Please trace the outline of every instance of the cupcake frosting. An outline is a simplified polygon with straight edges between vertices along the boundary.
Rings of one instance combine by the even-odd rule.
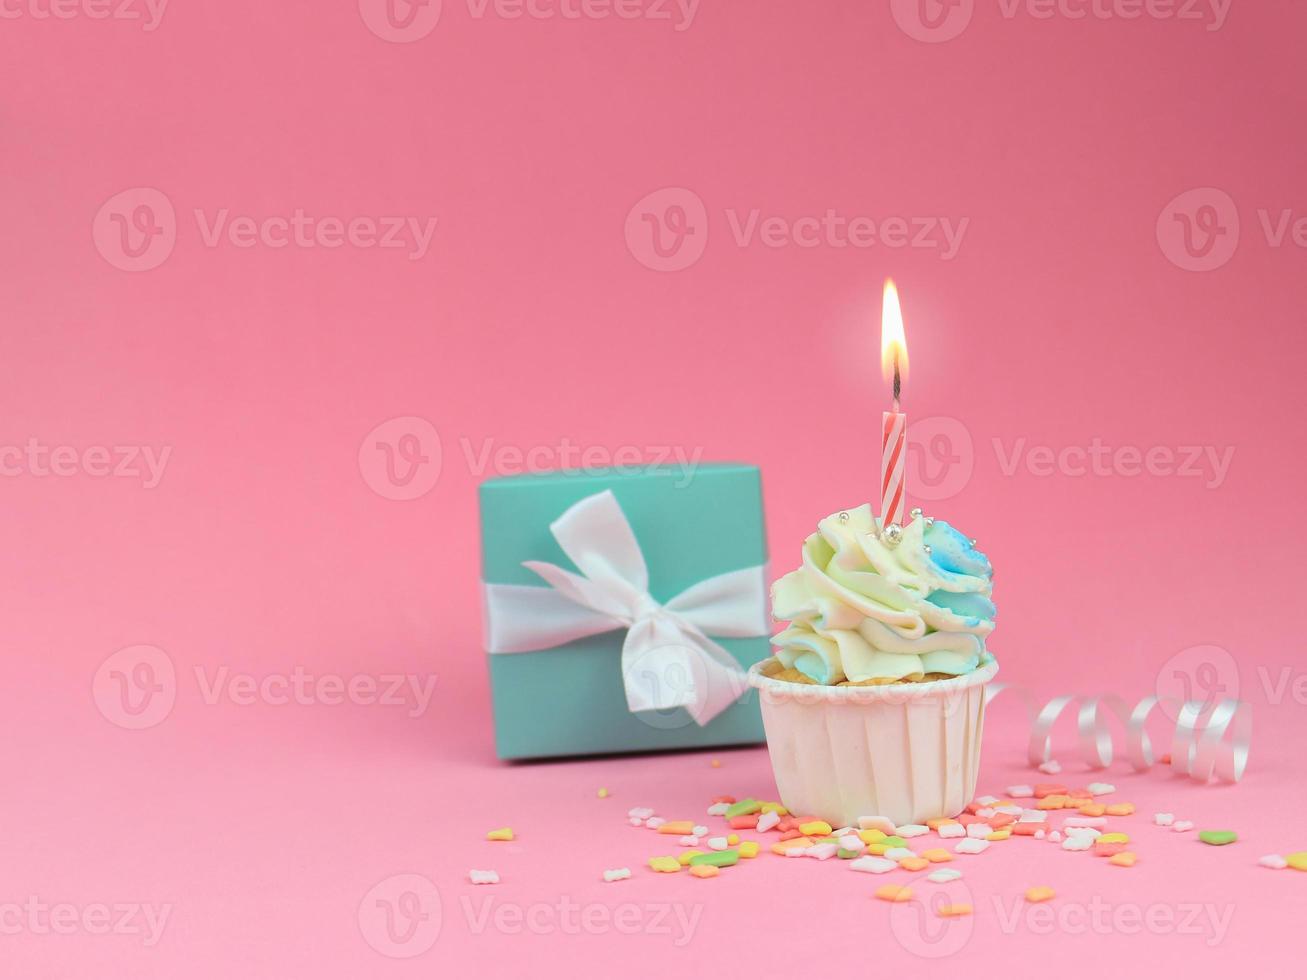
[[[930,673],[960,675],[977,668],[985,651],[985,638],[994,628],[995,607],[992,602],[992,565],[967,537],[943,521],[920,517],[904,527],[901,542],[892,548],[877,538],[875,520],[868,505],[825,518],[803,545],[803,565],[774,582],[771,592],[774,618],[790,625],[772,638],[783,666],[796,669],[817,683],[916,680]]]

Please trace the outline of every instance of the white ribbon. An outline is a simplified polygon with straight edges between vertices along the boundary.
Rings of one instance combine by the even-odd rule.
[[[727,637],[753,637],[767,635],[765,566],[756,566],[714,576],[687,589],[663,605],[648,593],[648,573],[644,557],[630,525],[611,491],[604,491],[577,502],[549,526],[554,538],[582,574],[578,575],[547,562],[529,561],[522,563],[546,581],[549,587],[484,584],[486,649],[494,655],[546,650],[581,638],[625,627],[621,664],[628,707],[632,712],[686,708],[697,723],[704,725],[740,697],[748,683],[736,660],[706,634]]]
[[[1146,696],[1133,706],[1113,694],[1089,698],[1070,695],[1058,696],[1041,705],[1022,688],[1013,688],[1013,692],[1026,702],[1033,720],[1027,754],[1030,765],[1036,767],[1053,758],[1051,731],[1065,708],[1078,701],[1077,721],[1080,755],[1092,769],[1102,769],[1111,764],[1114,754],[1114,738],[1107,724],[1107,713],[1115,714],[1125,729],[1125,751],[1135,771],[1148,770],[1154,763],[1153,745],[1145,727],[1151,713],[1164,702],[1155,696]],[[1166,704],[1174,711],[1175,722],[1170,747],[1170,766],[1174,772],[1206,784],[1214,776],[1229,782],[1238,782],[1244,773],[1250,749],[1252,724],[1252,705],[1229,699],[1211,702],[1167,700]],[[986,704],[1010,685],[998,683],[986,686]]]

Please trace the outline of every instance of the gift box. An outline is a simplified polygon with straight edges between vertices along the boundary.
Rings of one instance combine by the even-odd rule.
[[[701,464],[694,470],[659,465],[625,473],[555,472],[490,479],[480,486],[484,606],[497,754],[505,759],[680,749],[763,742],[764,736],[756,693],[749,688],[743,671],[770,654],[765,564],[767,560],[759,470],[740,464]]]

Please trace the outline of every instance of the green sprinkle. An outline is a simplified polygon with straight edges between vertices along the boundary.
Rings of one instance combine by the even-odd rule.
[[[747,798],[729,806],[726,811],[725,816],[728,819],[740,816],[750,815],[761,811],[762,807],[762,803],[755,799]]]
[[[1201,841],[1206,844],[1218,846],[1232,843],[1237,840],[1237,835],[1234,831],[1224,830],[1211,830],[1209,831],[1201,831],[1198,836]]]
[[[696,855],[690,858],[690,865],[708,865],[716,867],[729,867],[735,865],[739,859],[739,852],[735,849],[726,849],[726,850],[710,852]]]
[[[840,848],[837,852],[837,857],[845,860],[857,858],[862,853],[861,850],[853,850]]]
[[[904,847],[908,846],[907,841],[899,836],[888,836],[877,843],[885,845],[887,848]]]

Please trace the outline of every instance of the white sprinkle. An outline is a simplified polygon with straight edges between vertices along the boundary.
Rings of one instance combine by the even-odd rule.
[[[1287,862],[1285,858],[1276,854],[1264,855],[1259,860],[1259,865],[1265,867],[1278,870],[1287,867]]]
[[[952,823],[939,826],[937,832],[938,836],[945,839],[952,838],[963,838],[967,836],[966,827],[958,823]]]
[[[1103,835],[1101,830],[1091,827],[1069,826],[1065,828],[1068,837],[1075,837],[1092,841]]]
[[[650,817],[645,822],[645,826],[650,829],[656,829],[667,822],[665,818],[657,817]]]
[[[858,818],[858,824],[861,829],[878,829],[889,835],[894,834],[895,824],[885,816],[862,816]]]
[[[469,878],[472,884],[476,885],[491,884],[498,884],[500,880],[498,873],[492,870],[477,870],[473,869],[468,872]]]
[[[886,850],[883,856],[887,859],[898,861],[907,858],[916,856],[914,851],[908,848],[900,847],[894,847]]]
[[[1005,814],[1015,816],[1020,816],[1023,812],[1023,807],[1016,805],[1007,805],[994,808],[996,813]]]
[[[1159,826],[1169,826],[1173,824],[1175,820],[1174,814],[1169,813],[1160,812],[1154,814],[1154,823]]]
[[[982,819],[987,819],[994,816],[996,814],[996,810],[991,807],[983,807],[978,809],[975,813],[976,816]]]
[[[896,828],[894,835],[907,839],[929,834],[930,830],[926,825],[908,824]]]
[[[848,864],[851,870],[876,874],[882,874],[898,868],[897,862],[875,856],[868,855],[853,860]]]
[[[1061,845],[1063,850],[1074,851],[1084,851],[1088,850],[1093,846],[1094,838],[1088,835],[1081,835],[1077,834],[1068,837],[1062,841]]]
[[[810,848],[808,847],[794,847],[784,851],[786,858],[803,857]]]
[[[1047,837],[1045,831],[1041,829],[1036,831],[1033,836],[1037,840],[1043,840]]]
[[[766,831],[774,827],[780,822],[780,815],[774,811],[769,811],[762,814],[759,818],[756,829],[759,831]]]
[[[1186,832],[1193,829],[1194,825],[1191,821],[1183,820],[1177,820],[1172,826],[1172,832]]]
[[[966,829],[968,837],[982,839],[987,837],[994,832],[993,828],[989,824],[983,823],[973,823],[968,825]]]
[[[1067,828],[1100,828],[1106,826],[1106,818],[1102,817],[1067,817],[1064,821],[1063,826]]]
[[[1007,795],[1012,798],[1033,798],[1035,794],[1033,787],[1026,785],[1014,785],[1006,788]]]
[[[716,851],[722,851],[727,849],[729,845],[726,837],[720,836],[707,838],[706,844],[709,849]]]
[[[1060,843],[1063,838],[1061,832],[1054,830],[1047,834],[1047,840],[1054,843]]]
[[[933,872],[927,876],[927,880],[936,883],[945,883],[962,878],[962,872],[951,868],[942,868]]]
[[[652,808],[635,807],[628,810],[628,817],[637,818],[642,821],[654,816],[655,812]]]
[[[839,838],[839,847],[845,850],[859,851],[865,846],[857,835],[850,834]]]
[[[631,872],[629,868],[620,868],[618,869],[604,870],[602,879],[606,882],[612,882],[626,879],[631,877]]]
[[[1116,788],[1113,784],[1107,783],[1095,782],[1088,785],[1087,790],[1091,795],[1096,796],[1107,795],[1116,792]]]
[[[1047,819],[1047,811],[1024,809],[1020,815],[1020,822],[1029,823],[1044,823]]]
[[[699,842],[699,838],[694,835],[687,835],[679,838],[679,843],[681,846],[694,847],[698,846]]]
[[[991,795],[987,795],[976,798],[975,802],[981,805],[987,807],[995,803],[999,802],[999,798]]]
[[[729,808],[729,804],[723,802],[713,804],[707,808],[707,814],[711,816],[724,816]]]
[[[959,841],[955,848],[955,853],[964,854],[980,854],[990,846],[990,842],[986,840],[972,838],[969,838]]]
[[[708,826],[696,825],[692,829],[693,835],[701,837],[706,835],[710,832]]]
[[[629,823],[633,826],[642,827],[644,824],[644,820],[641,818],[633,816],[629,818]]]
[[[806,856],[818,859],[823,861],[835,856],[839,847],[833,843],[822,844],[814,845],[805,849]]]
[[[1038,769],[1045,774],[1054,775],[1059,774],[1062,770],[1060,763],[1055,760],[1050,760],[1041,764]]]

